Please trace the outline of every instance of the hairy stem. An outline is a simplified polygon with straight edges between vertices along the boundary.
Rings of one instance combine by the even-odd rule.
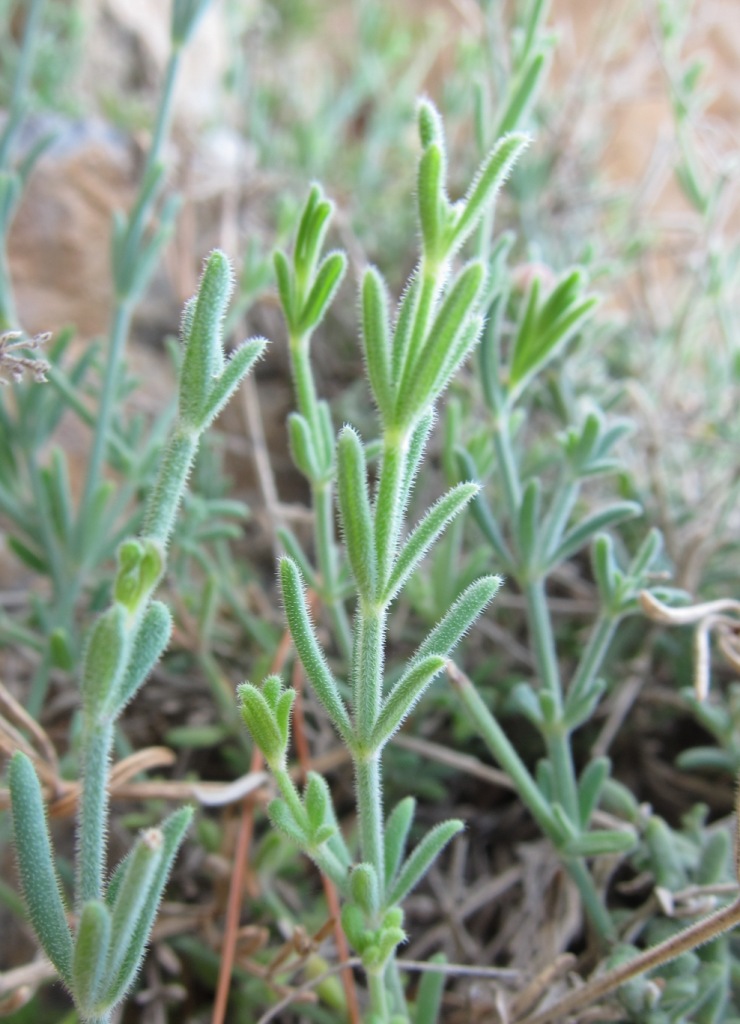
[[[78,912],[87,901],[101,899],[103,891],[103,880],[105,868],[105,853],[109,799],[108,794],[108,769],[113,740],[113,724],[106,720],[86,722],[84,729],[82,777],[83,782],[78,821],[78,843],[76,871],[76,904]]]

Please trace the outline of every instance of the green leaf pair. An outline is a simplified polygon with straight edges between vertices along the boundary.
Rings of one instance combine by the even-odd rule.
[[[583,297],[585,279],[582,271],[574,270],[563,275],[545,299],[541,297],[541,281],[536,277],[529,290],[513,343],[508,374],[508,397],[512,404],[519,398],[532,378],[560,353],[568,341],[579,331],[598,303],[598,299],[593,296]]]
[[[76,935],[71,933],[54,864],[41,789],[33,765],[20,751],[11,758],[9,781],[12,801],[13,829],[22,887],[31,922],[45,952],[74,996],[78,1007],[84,1016],[91,1017],[107,1012],[122,999],[137,972],[161,895],[175,856],[192,816],[191,808],[182,808],[164,822],[160,829],[151,829],[144,833],[112,878],[106,900],[89,901],[82,907]]]
[[[313,185],[299,224],[292,265],[285,254],[278,250],[273,257],[281,302],[291,335],[298,338],[309,335],[324,317],[346,271],[346,256],[340,252],[330,252],[319,262],[319,258],[334,205],[324,197],[319,186]]]
[[[268,763],[273,770],[284,767],[289,739],[291,710],[296,693],[293,689],[284,690],[279,676],[271,675],[264,680],[261,690],[249,683],[242,684],[237,689],[242,717],[254,740]]]
[[[187,304],[182,322],[182,338],[185,350],[180,379],[179,414],[183,427],[198,433],[203,432],[223,408],[265,346],[264,339],[253,339],[237,348],[228,361],[224,358],[222,331],[224,318],[233,289],[233,276],[228,258],[218,250],[214,250],[207,259],[196,298]]]

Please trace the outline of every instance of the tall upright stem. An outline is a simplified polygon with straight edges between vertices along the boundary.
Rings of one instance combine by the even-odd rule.
[[[95,431],[88,466],[78,520],[78,544],[84,548],[84,526],[86,515],[100,481],[115,403],[116,386],[120,375],[120,368],[134,310],[134,295],[122,294],[117,297],[109,337],[109,345]],[[169,60],[151,143],[147,158],[143,180],[147,178],[150,171],[160,159],[172,117],[172,104],[176,79],[180,61],[180,49],[176,46]],[[157,197],[153,193],[147,203],[140,203],[133,215],[142,223],[149,215]]]
[[[86,722],[84,733],[82,778],[83,782],[79,809],[76,898],[78,912],[88,900],[96,900],[102,898],[105,864],[105,846],[107,837],[108,795],[108,769],[113,739],[113,727],[111,722],[106,720]]]

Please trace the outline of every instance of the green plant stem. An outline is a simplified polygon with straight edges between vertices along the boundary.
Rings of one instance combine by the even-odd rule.
[[[324,844],[320,847],[307,848],[303,851],[308,854],[325,876],[330,879],[340,892],[344,895],[346,891],[346,883],[347,873],[337,857]],[[281,794],[291,811],[296,822],[300,824],[305,824],[306,816],[299,794],[293,781],[285,768],[272,765],[271,769]]]
[[[544,579],[540,579],[525,585],[524,590],[529,630],[541,684],[551,696],[556,719],[548,729],[546,735],[549,753],[554,772],[557,797],[573,822],[578,820],[578,804],[576,778],[568,732],[563,723],[563,696],[550,615],[547,603]]]
[[[24,110],[32,73],[36,46],[39,35],[45,0],[31,0],[28,10],[20,54],[16,70],[8,112],[8,118],[0,140],[0,173],[7,168],[10,145]]]
[[[109,343],[102,389],[99,402],[99,413],[94,432],[83,493],[77,523],[78,528],[77,539],[81,557],[85,545],[84,528],[90,507],[100,482],[106,446],[114,409],[116,386],[119,380],[121,362],[130,326],[132,314],[132,304],[125,299],[120,299],[115,307],[109,338]]]
[[[382,801],[382,776],[379,753],[364,760],[357,760],[355,764],[357,804],[358,808],[360,840],[363,862],[371,864],[375,868],[381,885],[384,877],[384,856],[383,839],[384,831]]]
[[[84,550],[84,532],[87,513],[101,478],[106,449],[115,405],[116,387],[119,380],[121,363],[130,328],[134,306],[133,295],[119,295],[114,310],[102,390],[100,397],[99,410],[78,519],[78,543],[80,550]],[[142,180],[146,181],[149,172],[160,158],[171,120],[174,89],[180,62],[180,48],[176,47],[171,54],[167,69],[151,143]],[[152,195],[147,204],[139,202],[134,208],[137,220],[142,223],[151,211],[157,195]]]
[[[534,779],[495,717],[481,697],[474,685],[451,661],[448,665],[448,675],[469,715],[500,766],[511,778],[519,795],[542,830],[552,841],[557,842],[559,838],[556,826],[548,804]]]
[[[78,844],[76,882],[76,904],[78,912],[87,901],[100,899],[103,891],[103,878],[105,867],[105,846],[107,835],[108,791],[108,769],[113,740],[113,725],[109,720],[85,721],[83,728],[83,755],[82,776],[83,782],[80,804],[78,827]]]
[[[344,659],[348,665],[351,658],[351,630],[345,607],[339,592],[338,563],[335,538],[333,485],[331,480],[324,479],[320,481],[311,480],[312,502],[315,517],[314,538],[317,566],[322,579],[323,591],[321,596],[328,609],[337,642]],[[308,422],[314,437],[319,440],[321,428],[318,412],[318,399],[310,361],[309,336],[290,332],[289,345],[293,378],[299,412]]]
[[[290,332],[289,337],[289,346],[293,379],[295,388],[298,411],[309,423],[313,431],[319,431],[317,411],[318,399],[310,362],[309,335]]]
[[[402,430],[386,430],[384,436],[382,458],[375,505],[375,537],[378,573],[378,585],[381,591],[385,588],[390,576],[402,524],[405,504],[402,498],[406,473],[409,432]]]
[[[144,520],[144,533],[165,546],[171,533],[185,484],[198,448],[199,434],[179,424],[165,452],[157,480],[150,494]],[[177,486],[173,486],[173,481],[177,481]]]
[[[334,497],[332,483],[323,482],[312,486],[315,521],[315,537],[317,561],[324,588],[323,599],[327,605],[341,653],[347,664],[351,661],[351,628],[343,600],[339,595],[338,564],[335,539],[334,514]]]
[[[469,715],[497,761],[512,780],[520,797],[542,830],[557,848],[561,845],[562,839],[547,802],[532,776],[496,719],[480,696],[473,683],[451,661],[448,666],[449,677]],[[605,941],[612,941],[615,937],[615,931],[609,915],[597,893],[593,880],[581,858],[564,858],[564,864],[576,885],[590,920]]]
[[[602,612],[595,623],[570,684],[567,696],[567,700],[575,700],[589,690],[603,662],[616,630],[620,618],[606,612]]]
[[[493,426],[493,439],[494,447],[498,461],[499,470],[505,493],[510,516],[513,521],[518,511],[521,500],[521,487],[509,431],[509,411],[504,406],[494,411],[495,418]]]
[[[529,631],[541,684],[551,696],[557,718],[562,719],[563,694],[546,594],[544,577],[529,579],[526,568],[522,564],[522,553],[517,551],[519,580],[525,599]],[[578,820],[578,807],[576,778],[568,736],[558,727],[548,730],[548,748],[555,775],[557,797],[573,822]],[[521,484],[509,432],[508,410],[500,410],[493,439],[509,508],[510,521],[515,522],[521,500]]]
[[[587,917],[596,929],[598,934],[603,941],[610,944],[617,940],[617,932],[606,907],[596,888],[592,877],[583,858],[566,858],[564,863],[579,892]]]
[[[382,793],[382,775],[379,752],[371,747],[370,741],[379,713],[382,696],[384,660],[385,611],[364,607],[361,602],[357,611],[353,673],[353,702],[355,714],[355,724],[359,749],[354,761],[362,861],[374,866],[381,884],[384,877],[384,865]]]
[[[389,1016],[387,995],[385,983],[385,971],[373,971],[368,973],[368,982],[369,988],[371,1013],[374,1019],[384,1022],[389,1021]]]
[[[436,303],[437,297],[441,289],[444,278],[443,268],[424,255],[419,271],[421,280],[420,291],[415,305],[413,325],[409,344],[406,353],[404,365],[399,376],[399,380],[403,379],[406,366],[414,361],[428,333]]]

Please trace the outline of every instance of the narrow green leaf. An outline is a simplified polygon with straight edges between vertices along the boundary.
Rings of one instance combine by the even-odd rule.
[[[481,261],[473,261],[462,268],[450,289],[429,331],[428,339],[415,358],[409,360],[398,389],[396,409],[398,421],[404,422],[429,407],[438,396],[434,388],[450,350],[455,347],[460,336],[467,326],[483,284],[485,272]]]
[[[410,343],[412,330],[418,304],[421,282],[420,267],[417,266],[408,281],[398,305],[393,334],[392,357],[392,370],[391,379],[395,382],[399,381],[402,369],[407,361],[407,354]]]
[[[440,143],[436,141],[430,143],[424,150],[419,162],[417,185],[417,199],[424,252],[429,259],[436,262],[443,254],[439,251],[442,228],[442,216],[446,203],[444,192],[445,162],[443,150]]]
[[[403,865],[396,880],[386,898],[386,905],[391,906],[399,905],[424,876],[446,845],[465,828],[463,822],[455,818],[437,825],[423,838]]]
[[[507,103],[502,113],[495,132],[496,136],[501,136],[518,128],[528,113],[536,97],[546,66],[546,54],[541,50],[532,56],[517,74],[507,97]]]
[[[648,533],[629,566],[629,574],[636,580],[641,580],[647,571],[651,568],[661,552],[663,545],[663,539],[659,530],[653,526]]]
[[[42,947],[66,984],[72,987],[73,944],[61,895],[61,888],[54,864],[41,787],[30,759],[18,751],[10,760],[9,783],[15,848],[23,892],[30,919]]]
[[[580,550],[597,533],[627,519],[636,517],[642,514],[642,508],[637,502],[626,501],[613,504],[586,517],[577,524],[566,534],[548,562],[548,568],[562,563]]]
[[[414,1024],[436,1024],[439,1020],[446,975],[443,971],[428,970],[422,974],[418,989],[413,1018]],[[444,954],[438,952],[428,959],[428,965],[437,964],[444,965],[448,962]]]
[[[304,286],[312,278],[334,208],[333,203],[324,197],[319,186],[313,185],[299,225],[294,253],[294,264],[299,285]]]
[[[516,526],[517,544],[522,562],[529,570],[535,566],[538,558],[540,515],[541,484],[539,479],[534,478],[528,481],[523,493],[519,508]]]
[[[337,444],[338,498],[345,544],[351,568],[360,596],[369,602],[374,601],[377,581],[377,564],[372,516],[364,451],[361,439],[351,427],[345,426],[340,433]]]
[[[281,797],[269,802],[268,813],[271,821],[276,828],[298,845],[301,850],[305,850],[311,844],[303,823],[297,822],[287,803]]]
[[[116,977],[129,951],[131,941],[136,931],[140,915],[148,899],[150,888],[163,854],[164,837],[160,829],[150,828],[141,833],[126,864],[111,911],[111,946],[107,972],[109,978]]]
[[[316,252],[315,246],[312,242],[311,237],[314,232],[314,215],[318,205],[322,198],[322,190],[319,184],[312,183],[300,217],[294,248],[294,263],[301,272],[307,275],[310,273],[310,254],[312,249]],[[322,220],[320,216],[317,226],[321,227]]]
[[[265,697],[255,686],[249,683],[244,683],[237,688],[241,715],[254,741],[271,767],[275,764],[282,764],[285,753],[282,737],[274,713]]]
[[[15,536],[7,536],[6,541],[7,545],[19,559],[25,565],[40,575],[48,575],[50,571],[48,562],[40,552],[32,548]]]
[[[570,730],[574,730],[591,720],[598,705],[606,689],[606,682],[602,679],[596,678],[585,688],[579,688],[579,692],[572,691],[568,694],[562,714],[564,725]]]
[[[311,833],[314,834],[325,825],[331,825],[333,830],[335,824],[329,787],[324,778],[315,772],[309,772],[303,798],[305,808]]]
[[[121,604],[115,604],[98,618],[92,627],[84,653],[81,686],[83,705],[89,713],[100,713],[114,697],[128,662],[131,635],[127,612]]]
[[[239,346],[230,356],[221,374],[210,386],[199,427],[201,433],[214,421],[234,394],[242,380],[250,371],[257,360],[261,357],[267,344],[264,338],[253,338]]]
[[[57,534],[61,538],[68,541],[71,535],[73,510],[66,457],[60,448],[54,447],[51,456],[51,464],[47,469],[42,471],[42,479],[48,496],[50,510],[52,514]]]
[[[591,817],[598,805],[602,790],[611,770],[611,763],[608,757],[599,757],[593,759],[584,770],[578,782],[578,799],[580,820],[582,828],[587,829],[590,823]]]
[[[318,426],[317,435],[317,453],[320,453],[321,460],[320,464],[323,479],[329,480],[334,473],[334,459],[335,437],[330,407],[328,401],[320,400],[316,407],[318,415],[317,422]]]
[[[516,133],[505,136],[498,141],[491,152],[481,165],[474,178],[463,204],[462,211],[451,232],[450,242],[454,250],[459,249],[475,228],[487,208],[491,205],[519,157],[529,143],[529,138],[525,135]]]
[[[572,306],[566,311],[554,318],[548,320],[545,310],[552,297],[534,315],[534,321],[530,321],[529,316],[531,310],[529,306],[514,346],[509,373],[510,401],[520,395],[530,380],[558,355],[591,314],[598,303],[598,298],[592,297]],[[536,281],[530,294],[530,302],[536,302],[537,286]]]
[[[372,920],[376,915],[380,907],[380,898],[378,878],[374,866],[368,863],[359,863],[352,869],[349,879],[349,889],[353,902],[361,908],[367,918]]]
[[[164,821],[158,830],[162,836],[162,845],[157,868],[151,881],[135,927],[129,941],[123,962],[116,978],[111,980],[111,985],[106,989],[105,996],[109,1009],[121,1000],[132,984],[139,970],[166,883],[176,856],[193,815],[193,808],[185,807],[175,812]],[[129,858],[124,863],[127,867]]]
[[[422,643],[413,658],[415,662],[432,654],[447,658],[460,640],[498,591],[502,581],[499,576],[484,576],[472,583],[460,596],[442,619]]]
[[[288,416],[288,428],[291,453],[294,463],[300,472],[311,482],[318,482],[321,478],[320,455],[316,450],[316,445],[311,428],[305,417],[298,413],[294,412]]]
[[[322,321],[337,291],[346,271],[347,259],[343,252],[332,252],[324,257],[312,285],[301,312],[299,330],[303,334],[309,333]]]
[[[592,548],[592,568],[601,600],[609,607],[618,586],[618,578],[619,572],[614,553],[614,546],[612,538],[605,534],[600,534],[594,540]]]
[[[408,447],[408,454],[406,463],[403,487],[400,501],[403,508],[408,507],[413,487],[420,468],[435,419],[434,410],[430,410],[420,418],[413,430]]]
[[[98,1002],[107,964],[111,933],[111,917],[107,907],[102,901],[90,901],[83,906],[75,940],[73,964],[73,990],[76,1003],[87,1016],[95,1016],[94,1008]]]
[[[226,255],[218,250],[214,250],[207,259],[199,284],[188,337],[185,341],[185,350],[180,375],[179,398],[179,414],[182,422],[196,429],[202,429],[203,418],[208,407],[214,380],[222,375],[224,368],[224,358],[222,338],[223,321],[233,288],[232,268]],[[242,368],[243,355],[237,362],[237,367]]]
[[[396,561],[383,599],[385,603],[390,603],[397,595],[406,583],[425,555],[449,524],[478,492],[479,486],[475,483],[461,483],[449,491],[432,506],[406,540]]]
[[[280,249],[273,254],[273,259],[279,296],[286,322],[290,331],[295,331],[297,325],[295,293],[291,269],[287,257]]]
[[[610,830],[599,830],[583,833],[564,844],[563,852],[568,856],[581,857],[588,857],[623,854],[634,850],[638,844],[637,836],[632,831]]]
[[[394,404],[394,391],[391,376],[391,353],[388,292],[382,277],[374,267],[369,267],[364,274],[362,286],[362,336],[368,375],[374,398],[383,420],[390,415]]]
[[[293,642],[303,665],[320,701],[347,745],[353,745],[351,722],[335,681],[322,652],[309,616],[303,585],[298,568],[290,558],[285,557],[280,559],[279,569],[284,606]]]
[[[123,709],[135,695],[146,680],[164,652],[169,642],[172,630],[172,616],[167,606],[158,601],[153,601],[146,610],[133,642],[124,673],[112,696],[110,713],[114,717],[118,717]]]
[[[402,799],[396,805],[386,821],[384,838],[385,866],[385,891],[389,890],[396,876],[404,855],[407,841],[415,812],[416,802],[411,796]]]
[[[209,5],[210,0],[175,0],[172,10],[171,35],[172,44],[176,49],[185,45],[191,37],[200,19]]]
[[[463,329],[441,363],[433,384],[432,389],[436,395],[441,396],[451,383],[478,343],[480,338],[484,323],[484,317],[476,311],[469,318]]]
[[[488,503],[483,488],[480,487],[471,504],[471,513],[481,531],[501,563],[501,567],[505,572],[513,574],[513,559]],[[456,447],[456,454],[458,461],[460,475],[465,479],[474,480],[478,478],[478,471],[469,452],[461,447]]]
[[[724,880],[731,860],[732,846],[729,834],[723,831],[707,835],[702,847],[700,861],[697,867],[697,873],[696,884],[704,886],[721,884]]]
[[[384,700],[372,735],[371,746],[376,749],[384,746],[397,730],[434,679],[445,667],[445,657],[434,654],[412,663],[402,677]]]
[[[425,149],[434,143],[441,146],[444,142],[444,131],[441,116],[432,102],[426,97],[419,100],[417,111],[417,122],[421,144]]]

